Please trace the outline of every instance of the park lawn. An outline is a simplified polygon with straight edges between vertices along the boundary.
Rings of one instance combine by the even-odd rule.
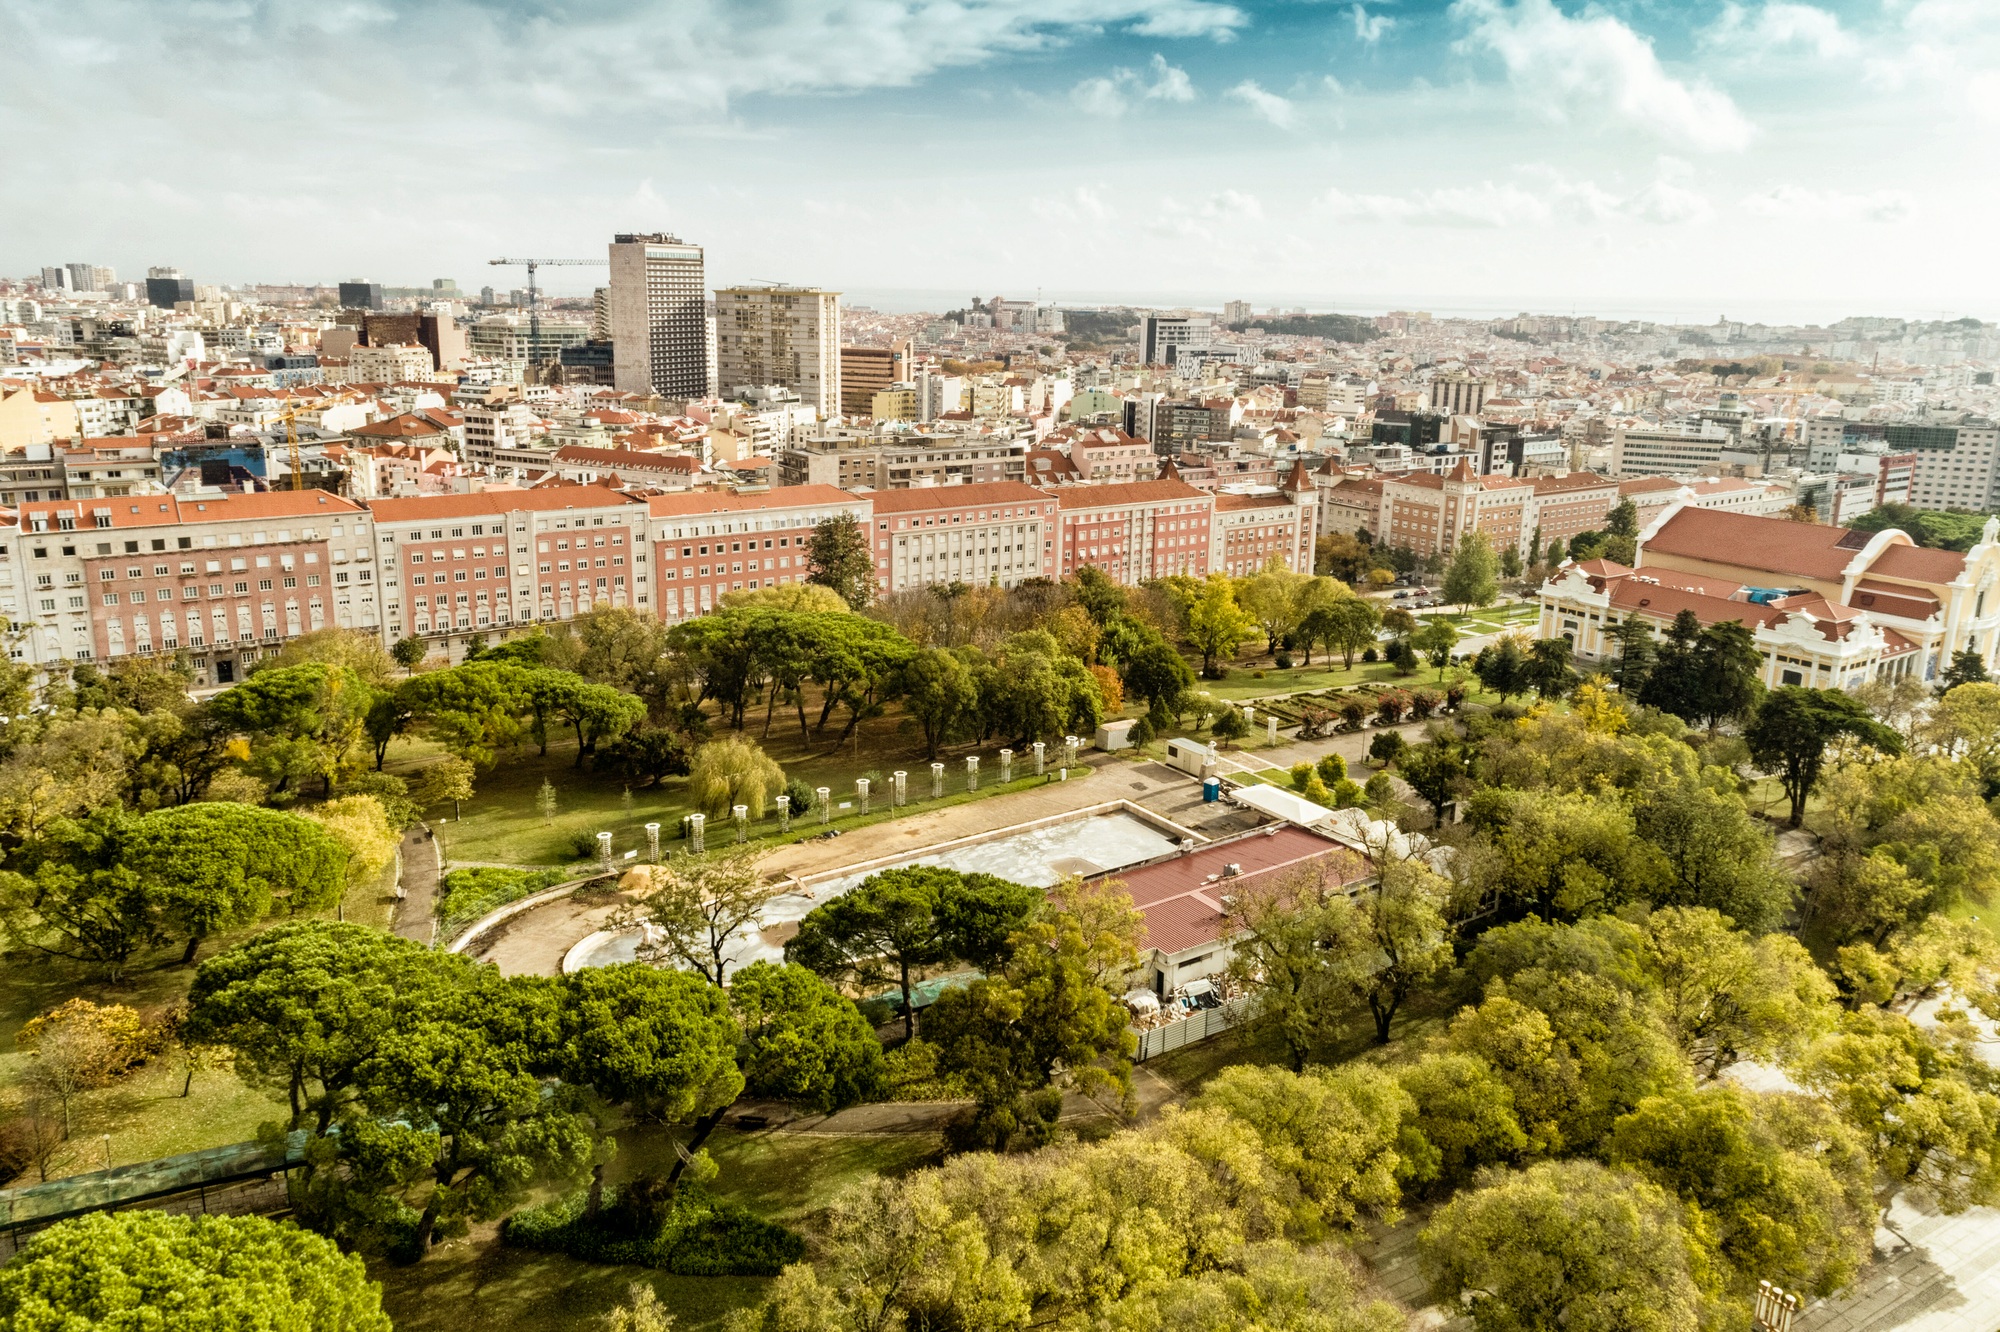
[[[650,1283],[675,1317],[678,1332],[716,1328],[730,1311],[762,1300],[769,1278],[677,1276],[642,1268],[598,1266],[563,1256],[509,1248],[499,1242],[495,1225],[481,1225],[408,1268],[372,1261],[370,1274],[384,1284],[384,1304],[400,1332],[461,1332],[469,1310],[477,1309],[475,1326],[539,1332],[591,1327],[638,1281]],[[897,1176],[938,1160],[942,1142],[936,1134],[816,1135],[767,1130],[748,1133],[722,1127],[704,1145],[721,1170],[712,1188],[719,1196],[813,1237],[814,1219],[844,1186],[878,1175]],[[642,1171],[670,1168],[674,1143],[687,1129],[657,1125],[637,1125],[618,1131],[619,1152],[607,1175],[615,1183]]]
[[[625,1300],[631,1283],[649,1283],[675,1319],[676,1332],[709,1332],[720,1327],[729,1312],[761,1302],[772,1278],[679,1276],[641,1267],[595,1265],[563,1255],[512,1248],[499,1242],[497,1224],[480,1224],[466,1236],[437,1247],[418,1264],[403,1266],[380,1259],[369,1260],[369,1274],[383,1286],[383,1306],[398,1332],[465,1332],[469,1329],[504,1329],[508,1332],[571,1332],[600,1326],[604,1314]]]
[[[556,867],[585,863],[570,847],[571,837],[611,831],[615,856],[648,851],[644,824],[660,822],[663,851],[676,843],[682,817],[698,808],[687,796],[684,777],[631,791],[629,812],[622,780],[573,768],[573,748],[566,755],[553,744],[547,757],[528,751],[477,778],[475,798],[465,803],[463,821],[451,818],[448,806],[434,810],[433,827],[444,844],[447,864],[491,864]],[[932,800],[930,764],[921,758],[891,762],[879,756],[857,759],[846,753],[782,764],[788,776],[832,790],[833,826],[844,832],[900,816],[890,805],[889,775],[898,769],[907,771],[908,813],[931,810],[1029,787],[1045,779],[1033,776],[1032,754],[1015,754],[1012,783],[1000,783],[998,749],[981,753],[980,789],[967,793],[963,751],[944,753],[946,796]],[[767,807],[764,820],[751,823],[751,833],[772,845],[821,833],[817,819],[794,816],[791,835],[779,835],[775,807]],[[545,824],[535,804],[544,778],[558,789],[558,813]],[[734,840],[728,821],[711,818],[705,842],[712,849]],[[871,780],[870,813],[862,816],[854,792],[854,780],[865,775]]]

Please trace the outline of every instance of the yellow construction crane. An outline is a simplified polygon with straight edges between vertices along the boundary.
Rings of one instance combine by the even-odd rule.
[[[492,266],[525,266],[527,273],[527,289],[530,318],[530,366],[539,366],[542,362],[539,321],[538,292],[536,277],[537,269],[544,266],[606,266],[609,260],[571,259],[541,259],[498,258],[488,261]]]

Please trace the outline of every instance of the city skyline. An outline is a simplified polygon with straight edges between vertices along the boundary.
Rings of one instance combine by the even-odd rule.
[[[1978,232],[1998,189],[1975,169],[2000,111],[2000,11],[1969,1],[1562,6],[1547,0],[1308,5],[1179,0],[803,6],[633,5],[577,13],[531,3],[310,7],[288,3],[58,6],[19,1],[0,8],[0,37],[24,57],[0,104],[17,146],[0,268],[24,274],[50,263],[176,264],[201,281],[329,281],[360,274],[397,286],[447,274],[475,291],[499,254],[596,257],[615,231],[668,230],[707,247],[712,286],[764,277],[851,293],[1007,291],[1086,303],[1215,304],[1232,297],[1321,308],[1572,309],[1612,316],[1824,320],[1861,312],[1933,317],[1980,313],[2000,297],[2000,269]],[[586,294],[597,278],[551,271],[553,294]]]

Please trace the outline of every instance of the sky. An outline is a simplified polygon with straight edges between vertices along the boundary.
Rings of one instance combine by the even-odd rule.
[[[976,293],[1066,301],[1215,305],[1226,299],[1323,309],[1805,320],[1855,314],[2000,318],[2000,0],[1056,0],[0,0],[0,272],[26,274],[58,262],[110,263],[124,279],[166,263],[208,282],[341,280],[519,286],[521,270],[488,267],[493,256],[597,258],[614,231],[666,230],[706,246],[712,284],[758,279],[834,287],[878,308],[951,308]],[[602,278],[580,268],[544,270],[550,291],[584,294]]]

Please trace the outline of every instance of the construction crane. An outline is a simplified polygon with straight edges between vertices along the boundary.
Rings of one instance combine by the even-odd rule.
[[[488,261],[491,266],[525,266],[527,273],[527,289],[530,318],[530,364],[537,367],[542,363],[539,320],[538,294],[536,275],[538,268],[545,266],[606,266],[609,260],[573,259],[541,259],[498,258]]]

